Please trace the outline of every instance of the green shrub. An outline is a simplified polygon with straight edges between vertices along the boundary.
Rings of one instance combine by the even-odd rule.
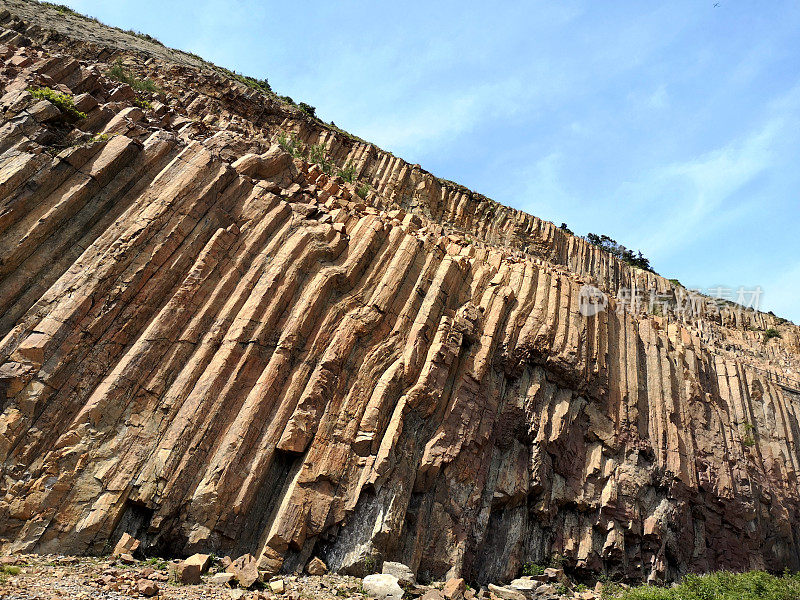
[[[52,103],[69,116],[76,119],[86,118],[86,114],[77,110],[74,106],[73,98],[71,95],[55,91],[47,87],[36,89],[28,89],[32,96],[38,99],[46,100]]]
[[[800,575],[787,573],[779,577],[760,571],[753,571],[745,573],[718,572],[705,575],[687,575],[679,586],[667,588],[647,585],[625,590],[615,586],[609,591],[608,587],[603,590],[603,599],[634,600],[795,600],[800,598]]]
[[[149,565],[157,569],[161,570],[165,570],[169,567],[169,563],[161,558],[156,556],[147,558],[144,562]]]
[[[559,554],[555,554],[550,557],[549,566],[552,568],[562,569],[564,567],[565,559],[564,555]]]
[[[678,279],[669,279],[670,282],[675,286],[682,286],[682,285]]]
[[[320,144],[314,144],[309,149],[309,157],[310,161],[314,163],[318,163],[322,161],[325,157],[325,150],[324,145]]]
[[[327,156],[325,146],[322,144],[311,145],[309,149],[309,162],[317,164],[325,174],[332,175],[335,166],[332,160]]]
[[[232,77],[238,81],[251,88],[266,93],[271,93],[272,91],[271,87],[267,79],[258,79],[248,76],[239,74],[235,72],[231,72]]]
[[[306,152],[306,150],[295,134],[290,134],[283,132],[278,135],[277,140],[278,145],[285,151],[297,158],[304,156]]]
[[[300,102],[298,107],[310,116],[314,118],[316,118],[316,108],[304,102]]]
[[[5,584],[9,576],[16,576],[21,572],[21,568],[17,566],[7,565],[2,565],[0,568],[0,585]]]
[[[19,566],[7,565],[2,565],[0,568],[0,572],[9,575],[17,575],[21,573],[21,569]]]
[[[765,331],[763,336],[764,338],[764,342],[766,342],[773,338],[783,338],[778,330],[773,328],[770,328]]]
[[[522,570],[522,576],[538,576],[543,575],[545,568],[544,566],[536,563],[528,562],[523,565]]]
[[[367,196],[370,190],[370,189],[369,185],[365,182],[364,182],[357,188],[356,192],[359,197],[365,200]]]
[[[741,429],[742,443],[747,447],[751,447],[755,445],[755,440],[753,436],[754,426],[751,422],[746,422],[742,424]]]
[[[128,84],[134,89],[138,91],[157,92],[162,91],[160,87],[155,84],[151,79],[139,79],[126,71],[122,62],[118,60],[114,64],[106,73],[107,78]]]
[[[356,167],[349,159],[341,169],[339,169],[339,174],[346,182],[352,182],[355,176]]]
[[[364,568],[368,574],[374,573],[376,569],[376,560],[370,555],[365,557],[364,562]]]
[[[149,110],[153,108],[150,102],[146,100],[140,99],[138,97],[133,99],[132,104],[144,110]]]
[[[635,253],[606,235],[599,235],[592,233],[588,233],[586,240],[615,256],[621,260],[633,266],[647,271],[654,272],[654,271],[647,258],[643,256],[641,252]]]
[[[559,228],[567,233],[574,235],[574,233],[568,226],[565,222],[562,222],[562,223]]]

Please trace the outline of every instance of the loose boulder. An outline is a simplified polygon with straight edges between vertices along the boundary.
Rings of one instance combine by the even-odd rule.
[[[466,584],[463,578],[452,578],[447,580],[442,591],[443,596],[447,600],[462,600],[466,589]]]
[[[489,584],[488,589],[492,597],[501,600],[526,600],[526,596],[521,592],[515,589],[502,586],[498,586],[493,584]]]
[[[233,574],[234,578],[241,587],[246,588],[250,588],[258,581],[259,577],[256,559],[250,554],[245,554],[233,561],[226,569],[226,571]]]
[[[405,564],[397,562],[387,561],[383,563],[382,570],[382,574],[389,574],[395,576],[401,586],[410,586],[415,585],[416,581],[414,572]]]
[[[187,563],[186,561],[182,561],[176,566],[175,571],[176,577],[179,582],[185,585],[190,585],[199,584],[201,581],[201,574],[202,572],[200,566],[196,564]]]
[[[508,587],[523,593],[526,597],[531,598],[535,597],[537,588],[542,585],[542,582],[530,577],[522,577],[511,581]]]
[[[146,579],[142,579],[137,582],[136,587],[137,592],[142,595],[148,597],[156,596],[159,592],[159,586],[154,582]]]
[[[113,557],[118,557],[124,554],[132,555],[140,546],[140,541],[127,533],[124,533],[116,545],[112,554]]]
[[[320,576],[325,574],[328,570],[327,566],[319,557],[315,557],[308,563],[306,567],[306,571],[309,575],[316,576]]]
[[[390,574],[374,574],[368,576],[363,579],[362,584],[364,590],[367,595],[379,600],[401,600],[404,593],[398,582],[398,578]]]
[[[206,571],[210,563],[210,555],[206,554],[194,554],[177,565],[176,570],[177,579],[183,584],[188,585],[197,584],[201,582],[201,574]]]
[[[224,572],[219,572],[221,573],[216,573],[210,577],[210,581],[215,584],[220,585],[225,585],[231,582],[234,577],[232,573]]]

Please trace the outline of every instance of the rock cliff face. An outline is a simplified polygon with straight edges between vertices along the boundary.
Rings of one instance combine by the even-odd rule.
[[[255,554],[263,571],[294,570],[315,553],[334,569],[361,575],[383,560],[406,562],[422,580],[450,574],[481,582],[512,578],[524,564],[559,556],[574,573],[602,571],[631,579],[668,580],[692,570],[800,567],[800,394],[797,389],[800,349],[799,328],[770,315],[702,300],[688,313],[677,310],[684,290],[664,278],[631,267],[547,222],[495,203],[329,127],[180,53],[43,6],[0,1],[0,420],[0,547],[6,551],[102,553],[127,532],[141,540],[144,552]],[[307,145],[322,144],[335,165],[355,164],[354,184],[329,176],[274,144],[286,132]],[[117,59],[136,77],[151,77],[164,91],[140,94],[106,76]],[[81,120],[26,91],[46,86],[73,95]],[[623,308],[621,289],[657,290],[664,303]],[[588,317],[580,309],[586,284],[605,292],[608,308]],[[764,340],[767,328],[779,329],[782,337]]]

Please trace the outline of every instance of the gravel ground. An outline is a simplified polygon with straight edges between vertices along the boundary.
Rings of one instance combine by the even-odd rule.
[[[157,585],[158,591],[151,597],[166,599],[197,600],[259,600],[283,598],[288,600],[349,598],[364,600],[364,596],[358,592],[361,582],[358,578],[327,574],[323,576],[283,577],[286,593],[277,595],[265,590],[247,591],[213,583],[209,580],[218,567],[212,568],[210,573],[203,576],[203,583],[196,585],[180,585],[175,582],[173,573],[174,563],[157,560],[139,561],[129,564],[109,558],[83,558],[56,556],[24,555],[0,558],[0,597],[4,600],[104,600],[147,597],[139,590]],[[20,573],[14,574],[18,567]]]

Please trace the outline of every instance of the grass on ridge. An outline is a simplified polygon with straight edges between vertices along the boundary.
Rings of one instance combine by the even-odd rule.
[[[164,91],[150,79],[139,79],[127,71],[121,61],[117,60],[106,73],[108,78],[130,85],[135,91],[160,92]]]

